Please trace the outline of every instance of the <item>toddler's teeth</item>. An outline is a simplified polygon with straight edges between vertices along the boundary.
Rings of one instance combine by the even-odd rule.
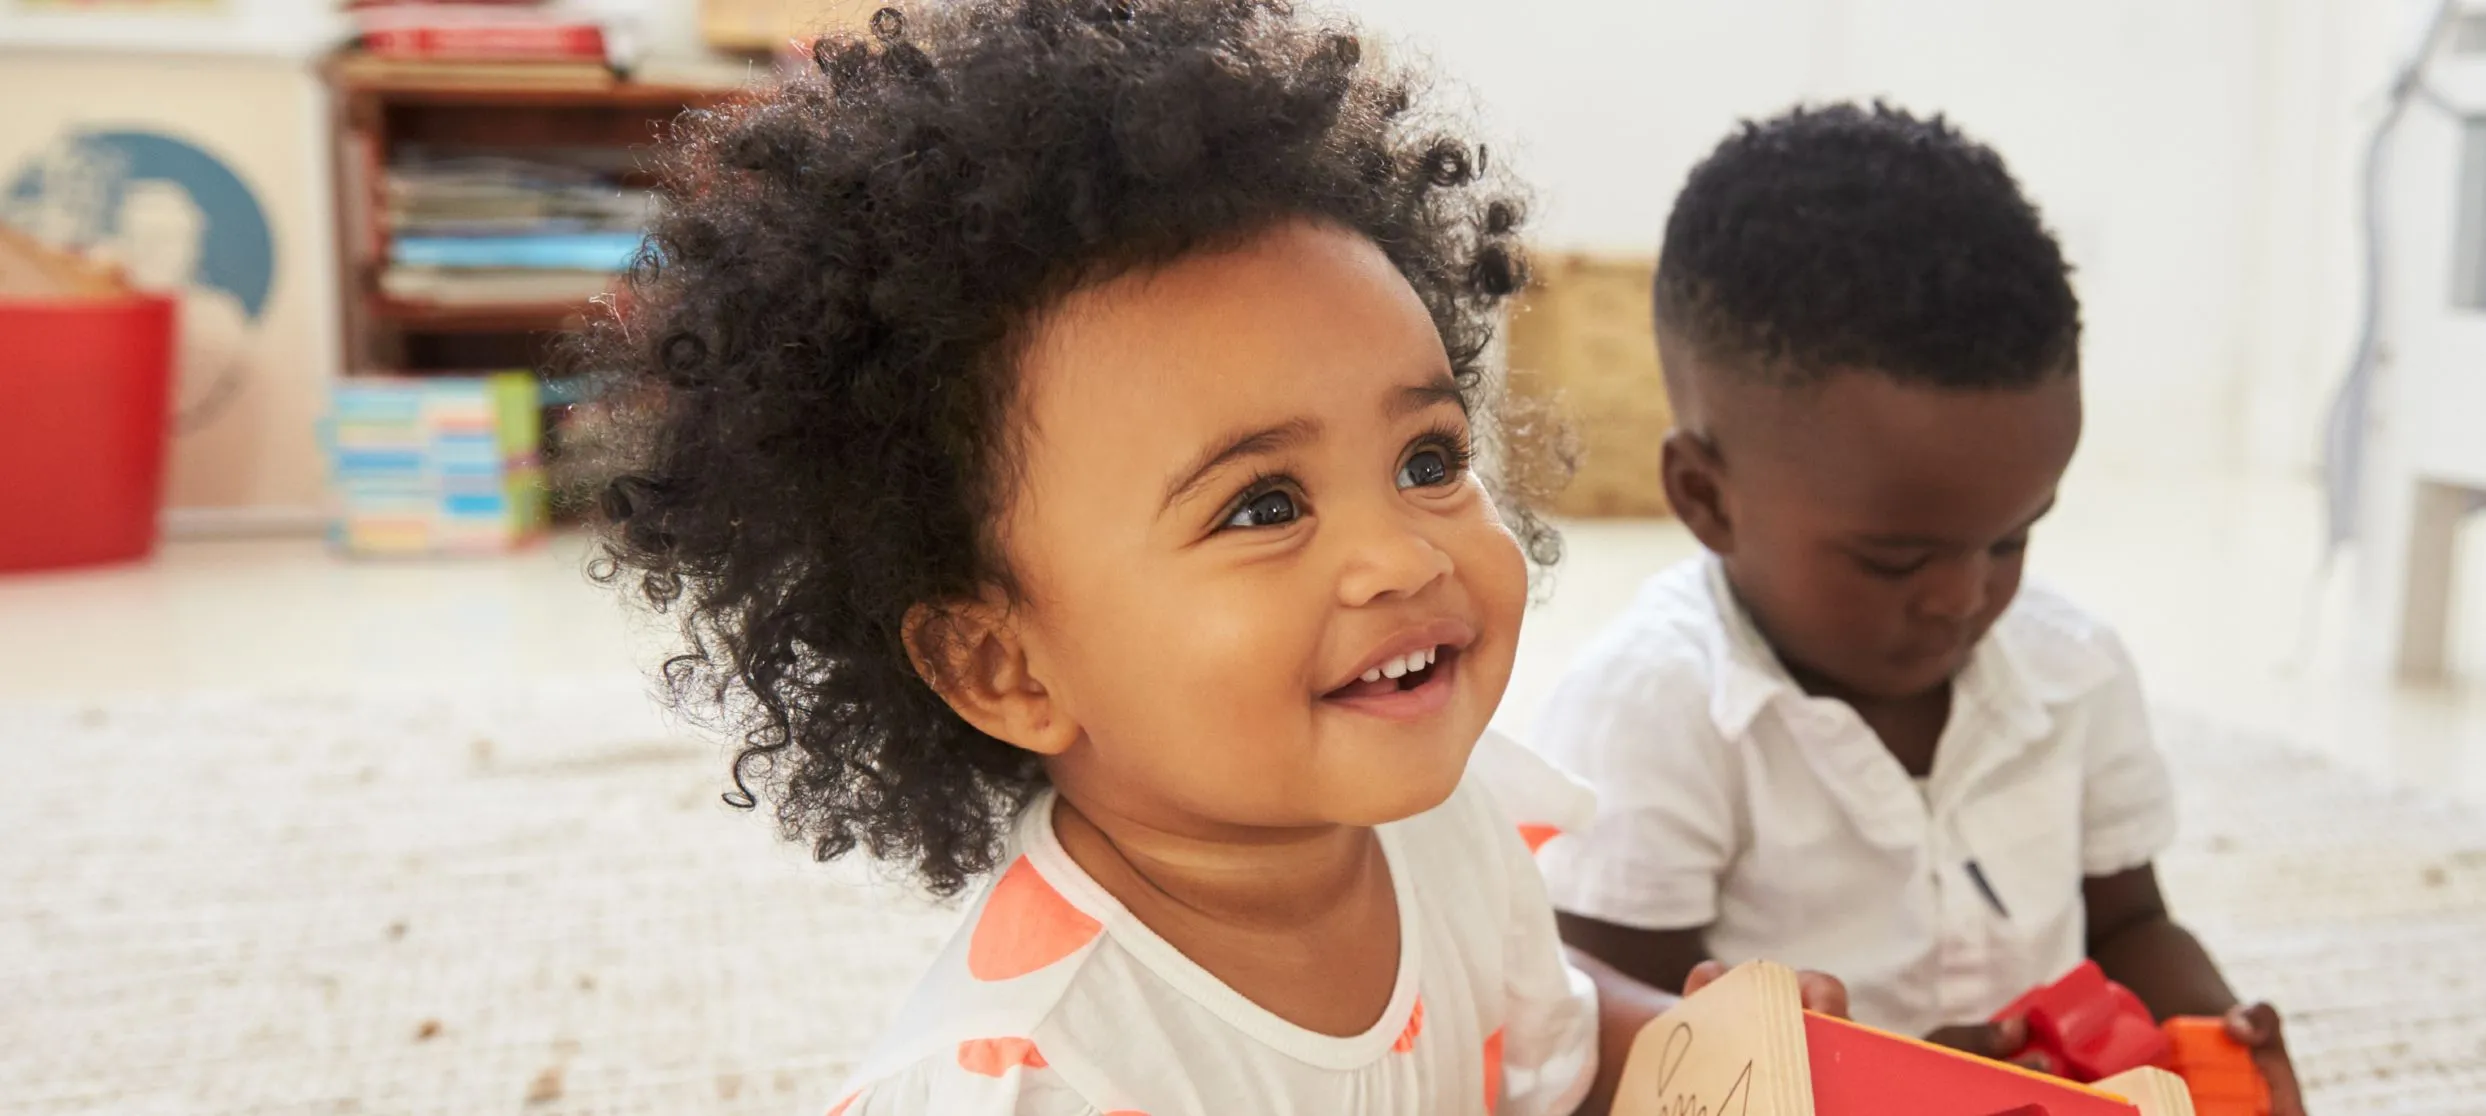
[[[1424,653],[1425,665],[1429,667],[1435,664],[1438,661],[1439,645],[1427,649]]]
[[[1361,681],[1368,683],[1380,681],[1383,676],[1382,672],[1379,668],[1375,668],[1364,673],[1361,677]]]
[[[1396,679],[1404,676],[1409,671],[1404,656],[1387,661],[1381,668],[1381,673],[1385,678]]]

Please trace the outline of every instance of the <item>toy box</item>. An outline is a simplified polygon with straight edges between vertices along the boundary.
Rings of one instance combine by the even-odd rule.
[[[1615,1116],[1683,1116],[1692,1112],[1749,1116],[2192,1116],[2194,1109],[2181,1080],[2161,1069],[2143,1067],[2087,1086],[1802,1010],[1795,972],[1771,963],[1751,963],[1738,968],[1651,1023],[1636,1038],[1614,1106]]]

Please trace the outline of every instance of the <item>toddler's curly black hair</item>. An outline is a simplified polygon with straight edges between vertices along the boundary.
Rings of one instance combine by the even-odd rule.
[[[2081,313],[2060,248],[1998,155],[1938,116],[1926,120],[1879,103],[1802,108],[1738,129],[1691,172],[1666,226],[1656,282],[1655,319],[1670,369],[1687,362],[1773,383],[1806,383],[1836,369],[1865,369],[1911,382],[1963,389],[2020,387],[2077,371]]]
[[[946,895],[991,868],[1007,824],[1044,778],[1032,756],[972,729],[913,670],[901,637],[907,611],[1011,586],[991,525],[1010,495],[1014,358],[1033,321],[1078,286],[1240,241],[1277,222],[1305,218],[1362,234],[1385,251],[1428,308],[1488,443],[1497,393],[1482,364],[1498,305],[1524,283],[1520,198],[1475,146],[1419,105],[1420,76],[1381,62],[1346,26],[1296,14],[1283,0],[974,0],[873,16],[868,34],[823,38],[812,47],[817,70],[730,107],[686,116],[663,154],[666,206],[633,273],[625,310],[580,337],[575,355],[614,374],[628,452],[601,500],[610,527],[597,575],[680,617],[689,648],[665,669],[677,701],[742,733],[730,802],[772,801],[782,829],[825,860],[863,849]],[[1505,492],[1502,512],[1539,564],[1556,557],[1556,537]],[[1498,432],[1507,455],[1519,434],[1505,421]]]

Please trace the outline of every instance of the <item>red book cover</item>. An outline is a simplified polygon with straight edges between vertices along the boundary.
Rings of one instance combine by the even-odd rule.
[[[458,25],[419,25],[369,28],[362,34],[363,49],[374,56],[401,59],[449,61],[485,61],[604,60],[607,46],[601,26],[573,22],[495,21]]]

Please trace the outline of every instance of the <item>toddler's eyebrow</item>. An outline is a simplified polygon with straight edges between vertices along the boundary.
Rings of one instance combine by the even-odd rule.
[[[1940,548],[1956,545],[1955,540],[1919,535],[1889,534],[1873,534],[1858,537],[1858,541],[1867,545],[1897,549]],[[2051,497],[2037,512],[2007,533],[2005,538],[2029,530],[2055,508],[2056,500]]]
[[[1179,479],[1168,486],[1162,507],[1169,509],[1200,487],[1216,469],[1237,459],[1269,453],[1315,440],[1320,433],[1320,424],[1311,418],[1298,418],[1276,425],[1242,432],[1213,447],[1176,475]]]
[[[1387,407],[1390,417],[1398,419],[1443,403],[1455,404],[1463,413],[1467,410],[1467,400],[1454,379],[1446,374],[1440,374],[1423,384],[1403,387],[1394,393]]]

